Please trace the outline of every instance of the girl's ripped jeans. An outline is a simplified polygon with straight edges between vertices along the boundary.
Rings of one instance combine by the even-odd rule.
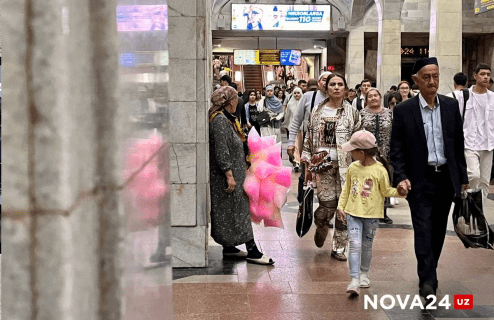
[[[349,214],[346,214],[348,231],[349,251],[348,256],[350,277],[358,279],[360,272],[366,273],[369,271],[372,255],[372,246],[375,234],[378,227],[379,221],[377,218],[367,218],[355,217]]]

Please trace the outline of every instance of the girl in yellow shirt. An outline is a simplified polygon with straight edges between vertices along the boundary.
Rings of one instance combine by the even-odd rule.
[[[360,287],[366,288],[370,286],[368,273],[372,256],[372,247],[374,236],[379,224],[379,219],[384,217],[384,197],[406,196],[408,190],[400,185],[397,189],[390,186],[387,169],[389,165],[385,159],[381,157],[378,151],[374,135],[368,131],[362,130],[354,133],[349,141],[341,146],[345,152],[350,152],[352,157],[355,161],[350,166],[346,174],[346,181],[339,199],[338,208],[338,213],[343,220],[347,220],[349,239],[349,252],[348,257],[351,282],[347,288],[347,293],[358,296]]]

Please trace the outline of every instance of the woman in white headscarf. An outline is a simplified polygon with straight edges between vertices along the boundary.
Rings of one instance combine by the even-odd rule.
[[[265,110],[269,116],[269,120],[265,123],[260,124],[261,136],[276,136],[276,142],[281,142],[281,124],[284,114],[282,104],[278,98],[274,96],[274,90],[272,85],[268,85],[266,88],[266,94],[265,98],[261,99],[258,105],[258,111],[262,114]]]
[[[288,138],[289,140],[289,129],[293,121],[295,113],[296,113],[299,106],[300,101],[303,94],[303,91],[298,87],[294,87],[293,93],[288,102],[285,111],[284,120],[281,127],[286,129]],[[300,141],[298,145],[296,140],[294,156],[294,160],[292,163],[295,169],[295,172],[298,172],[300,163],[300,157],[301,147],[302,141]],[[301,130],[300,133],[300,139],[301,140]],[[298,139],[298,134],[297,137]]]

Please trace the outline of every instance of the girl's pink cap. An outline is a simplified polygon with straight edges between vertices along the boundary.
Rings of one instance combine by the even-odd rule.
[[[365,130],[356,131],[352,136],[350,140],[342,145],[342,151],[349,152],[356,149],[370,149],[378,146],[376,144],[376,139],[374,135],[370,132]]]

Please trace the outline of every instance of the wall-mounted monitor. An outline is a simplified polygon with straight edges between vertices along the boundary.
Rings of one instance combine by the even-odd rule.
[[[129,6],[117,6],[117,30],[121,32],[138,31],[148,31],[161,30],[163,31],[168,29],[167,10],[167,5],[131,5]]]
[[[232,4],[232,30],[267,30],[320,31],[330,31],[331,5],[274,5],[252,4]]]
[[[301,65],[302,50],[280,50],[280,64],[283,65],[294,65],[298,66]]]

